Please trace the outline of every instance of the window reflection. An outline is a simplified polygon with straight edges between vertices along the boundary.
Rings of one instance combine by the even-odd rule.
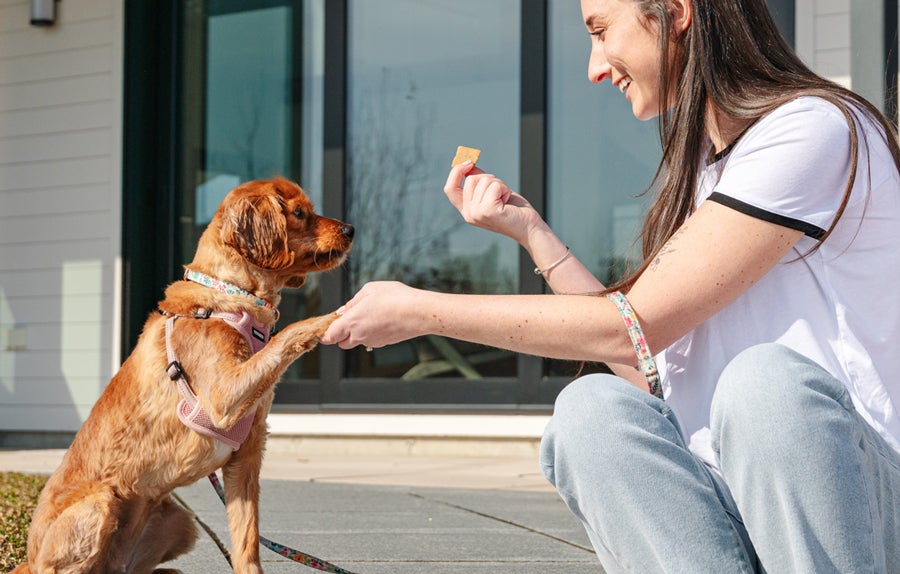
[[[585,265],[607,285],[620,272],[638,234],[646,202],[634,199],[650,185],[660,157],[656,121],[642,122],[634,118],[629,102],[608,82],[595,86],[586,79],[590,44],[578,2],[554,1],[549,6],[550,28],[549,70],[548,215],[550,224]]]
[[[224,174],[242,181],[264,178],[289,172],[291,112],[291,8],[286,5],[209,16],[207,25],[206,110],[205,158],[206,180]]]
[[[380,279],[399,280],[418,287],[450,292],[509,293],[517,290],[518,246],[513,241],[467,226],[441,192],[458,144],[483,149],[479,165],[503,178],[514,188],[518,184],[519,66],[519,2],[515,0],[462,0],[451,3],[423,2],[419,0],[353,0],[348,4],[349,16],[347,181],[349,190],[347,218],[359,229],[347,269],[353,293],[368,281]],[[412,379],[444,376],[473,378],[516,375],[514,354],[429,337],[368,353],[352,353],[347,374],[365,377],[397,376]]]
[[[642,122],[634,118],[629,102],[608,82],[595,86],[588,81],[587,74],[590,40],[582,20],[579,3],[559,0],[549,2],[548,168],[547,218],[552,228],[571,248],[574,253],[605,285],[620,277],[630,258],[640,257],[639,246],[636,242],[647,199],[637,197],[651,184],[660,156],[656,121]],[[582,365],[549,360],[547,374],[572,377]],[[597,370],[598,366],[588,365],[585,370]]]
[[[240,2],[212,0],[183,3],[183,25],[181,159],[181,261],[186,263],[193,255],[197,241],[226,193],[243,182],[280,175],[299,181],[316,204],[321,204],[321,144],[323,0],[310,0],[301,3],[290,0],[248,0]],[[314,273],[300,291],[284,291],[280,308],[282,319],[279,328],[289,321],[321,312],[318,278]],[[315,350],[292,364],[284,379],[318,379],[319,351]],[[315,383],[310,383],[309,402],[319,402]]]

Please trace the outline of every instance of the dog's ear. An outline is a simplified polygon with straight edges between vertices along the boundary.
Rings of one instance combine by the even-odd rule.
[[[224,243],[234,248],[248,261],[261,268],[277,270],[287,268],[294,263],[294,255],[289,249],[286,223],[280,200],[272,195],[255,194],[239,198],[224,211],[221,237]]]
[[[306,281],[306,273],[297,275],[290,278],[286,283],[286,287],[291,288],[299,288],[303,286]]]

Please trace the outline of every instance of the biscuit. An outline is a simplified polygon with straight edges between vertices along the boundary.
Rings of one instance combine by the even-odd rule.
[[[456,154],[451,163],[451,167],[454,167],[468,160],[472,160],[473,164],[477,163],[481,150],[463,146],[458,146]]]

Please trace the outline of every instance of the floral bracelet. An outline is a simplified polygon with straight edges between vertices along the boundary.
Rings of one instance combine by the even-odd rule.
[[[633,344],[638,360],[638,368],[646,378],[650,393],[660,399],[664,399],[660,381],[660,377],[654,360],[636,315],[625,295],[618,291],[606,295],[616,306],[624,321],[629,336]]]

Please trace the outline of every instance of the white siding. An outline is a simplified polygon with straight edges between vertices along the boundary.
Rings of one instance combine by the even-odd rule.
[[[117,366],[120,316],[118,307],[121,211],[122,83],[122,6],[120,0],[67,0],[57,3],[57,24],[48,28],[31,27],[29,0],[0,0],[0,431],[76,431]]]
[[[851,87],[851,0],[796,0],[796,35],[795,40],[797,52],[807,65],[818,73],[847,87]]]

